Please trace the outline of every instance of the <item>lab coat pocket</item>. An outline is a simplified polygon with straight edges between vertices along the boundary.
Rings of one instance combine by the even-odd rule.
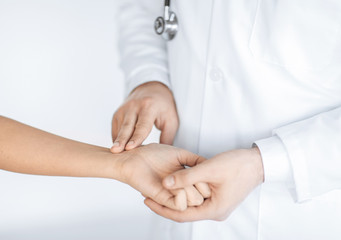
[[[340,39],[341,14],[341,1],[337,0],[258,0],[258,5],[253,28],[250,39],[249,46],[254,57],[268,63],[279,65],[289,70],[320,70],[331,64],[337,43]]]

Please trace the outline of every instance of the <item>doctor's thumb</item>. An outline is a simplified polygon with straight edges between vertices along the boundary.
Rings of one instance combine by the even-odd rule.
[[[163,179],[163,186],[168,189],[177,189],[187,187],[204,181],[203,177],[201,173],[201,168],[197,166],[191,168],[180,170],[170,175]]]
[[[172,145],[178,129],[179,124],[177,118],[170,118],[164,125],[161,129],[160,142],[162,144]]]
[[[160,139],[160,143],[163,144],[172,145],[177,131],[177,128],[174,127],[172,128],[165,129],[161,131]]]

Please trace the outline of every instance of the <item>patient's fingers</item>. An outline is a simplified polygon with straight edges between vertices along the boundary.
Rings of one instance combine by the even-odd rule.
[[[195,184],[196,189],[197,189],[203,198],[210,198],[211,196],[211,190],[208,184],[203,182],[198,182],[200,183]]]
[[[159,204],[174,210],[181,211],[183,211],[187,209],[187,200],[186,193],[184,189],[177,189],[169,191],[165,189],[163,189],[155,196],[149,196],[147,197],[152,199]]]
[[[198,206],[202,204],[204,200],[204,198],[198,190],[193,186],[189,186],[185,188],[185,190],[187,198],[187,206]]]
[[[194,206],[199,206],[204,202],[204,198],[200,192],[193,186],[189,186],[184,189],[178,189],[172,190],[170,191],[172,195],[164,195],[164,193],[158,195],[154,200],[155,201],[162,205],[166,206],[172,209],[177,210],[184,211],[187,207]],[[142,196],[146,198],[150,197],[145,194],[141,193]],[[162,198],[159,196],[163,195],[163,197]],[[206,184],[201,184],[204,185]],[[167,196],[166,198],[164,197]]]
[[[135,111],[129,111],[124,117],[123,121],[121,125],[116,139],[111,149],[112,152],[114,153],[118,153],[123,151],[126,145],[126,144],[132,135],[134,131],[137,118],[137,115]]]
[[[178,189],[176,190],[172,190],[172,193],[175,195],[174,200],[175,206],[177,210],[182,211],[186,210],[187,208],[187,198],[186,191],[183,189]]]

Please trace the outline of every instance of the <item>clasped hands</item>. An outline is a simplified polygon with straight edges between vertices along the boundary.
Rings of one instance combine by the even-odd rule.
[[[114,177],[117,179],[128,184],[142,193],[145,198],[145,204],[156,213],[167,218],[180,222],[201,220],[205,219],[218,220],[222,220],[226,219],[236,206],[259,184],[263,181],[263,177],[261,162],[257,148],[250,149],[236,150],[220,154],[208,160],[185,150],[166,145],[158,144],[150,144],[120,153],[119,162],[116,163],[115,168],[118,168],[119,176]],[[184,166],[191,167],[185,169]]]
[[[139,147],[150,132],[154,124],[161,132],[160,143],[171,144],[173,140],[179,124],[173,97],[168,88],[159,83],[152,82],[141,86],[134,90],[127,100],[115,114],[113,120],[112,134],[115,141],[111,149],[113,153],[122,155],[118,165],[120,176],[115,177],[141,192],[145,199],[145,203],[151,210],[160,215],[178,222],[194,221],[207,219],[220,221],[226,219],[230,214],[256,186],[262,183],[264,178],[262,161],[260,153],[257,147],[249,149],[238,149],[222,153],[207,159],[185,150],[162,144],[152,144]]]

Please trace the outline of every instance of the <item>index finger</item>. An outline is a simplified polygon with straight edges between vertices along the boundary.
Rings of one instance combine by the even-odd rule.
[[[134,132],[131,137],[126,147],[125,148],[126,150],[130,150],[138,146],[140,146],[143,142],[148,136],[152,129],[156,118],[155,114],[151,111],[147,109],[148,110],[143,110],[139,113],[137,117],[137,121],[135,127]]]
[[[132,111],[129,111],[124,117],[124,118],[119,131],[112,147],[111,150],[114,153],[118,153],[123,151],[126,145],[126,144],[132,135],[134,130],[137,118],[136,112]]]

